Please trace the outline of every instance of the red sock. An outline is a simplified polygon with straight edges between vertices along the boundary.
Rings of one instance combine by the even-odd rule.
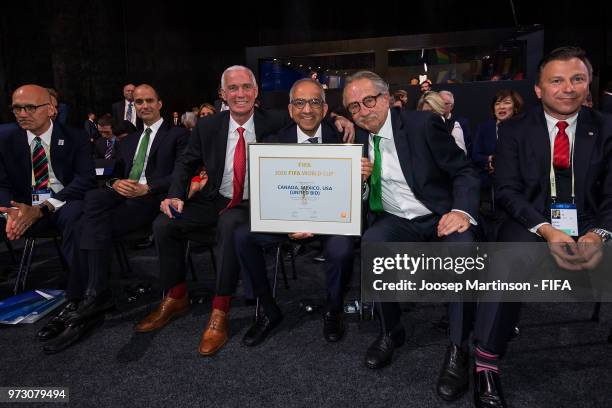
[[[173,299],[181,299],[186,295],[187,289],[186,282],[182,282],[169,290],[167,295]]]
[[[229,312],[230,306],[231,296],[220,296],[216,295],[213,299],[212,304],[212,309],[217,309],[227,313]]]

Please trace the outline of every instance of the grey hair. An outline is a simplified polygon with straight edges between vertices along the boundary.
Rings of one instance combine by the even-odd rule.
[[[239,65],[234,65],[225,69],[221,77],[221,88],[223,88],[224,89],[226,84],[225,81],[226,73],[234,71],[243,70],[247,71],[255,87],[257,87],[257,82],[254,73],[247,67]]]
[[[442,90],[440,91],[439,92],[440,96],[446,95],[450,98],[451,104],[455,105],[454,104],[454,97],[453,93],[447,90]]]
[[[322,101],[325,102],[325,91],[321,83],[317,81],[310,78],[303,78],[294,82],[289,92],[289,102],[293,101],[293,96],[295,88],[299,85],[303,83],[310,83],[316,85],[319,89]]]
[[[359,71],[352,75],[346,78],[345,83],[345,90],[352,82],[363,79],[366,79],[372,82],[374,86],[377,91],[383,94],[389,94],[389,87],[387,83],[377,74],[371,71]],[[344,93],[343,96],[343,103],[345,103],[344,98]]]
[[[197,122],[197,118],[196,114],[191,111],[186,111],[188,112],[183,113],[181,117],[181,121],[184,126],[188,128],[193,128],[196,126]]]

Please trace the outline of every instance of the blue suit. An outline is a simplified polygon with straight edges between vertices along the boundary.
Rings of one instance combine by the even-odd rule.
[[[236,229],[234,235],[236,250],[245,279],[252,287],[253,293],[256,297],[271,296],[271,291],[267,276],[263,248],[287,241],[287,235],[281,234],[251,233],[248,225],[244,224]],[[327,310],[333,312],[342,312],[343,302],[344,289],[352,272],[354,238],[347,236],[318,236],[314,238],[320,240],[324,250],[327,294]],[[281,130],[278,134],[265,139],[264,142],[292,143],[298,143],[297,130],[297,125],[293,124]],[[342,143],[342,136],[329,124],[321,122],[322,143]],[[267,303],[263,303],[265,309]]]
[[[491,186],[491,178],[487,172],[488,157],[495,154],[497,143],[497,125],[494,118],[483,123],[479,124],[477,128],[471,157],[473,162],[479,170],[482,188],[487,188]]]
[[[94,166],[88,140],[83,131],[66,127],[54,121],[50,147],[50,164],[56,177],[65,188],[53,195],[55,198],[66,203],[49,216],[40,219],[27,230],[25,236],[33,235],[56,228],[62,235],[62,253],[70,268],[67,296],[70,300],[82,296],[83,286],[77,273],[78,267],[77,247],[74,232],[74,225],[81,213],[82,203],[85,193],[96,185]],[[19,127],[11,131],[0,134],[0,206],[10,206],[10,200],[31,205],[32,177],[31,151],[28,144],[26,131]]]

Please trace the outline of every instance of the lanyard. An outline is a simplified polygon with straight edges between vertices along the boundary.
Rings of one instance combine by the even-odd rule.
[[[557,196],[556,181],[553,162],[554,154],[554,139],[552,144],[551,142],[551,151],[550,174],[550,180],[551,194],[552,202],[555,203]],[[574,137],[570,139],[570,151],[571,185],[571,193],[572,203],[575,204],[575,188],[574,165],[574,160],[573,162],[574,155],[574,151],[575,133]]]

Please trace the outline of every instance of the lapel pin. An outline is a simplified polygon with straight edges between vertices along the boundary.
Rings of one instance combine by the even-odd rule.
[[[61,146],[65,145],[64,144],[64,140],[63,139],[59,139],[58,141],[58,145]]]
[[[589,136],[593,136],[594,133],[591,131],[589,131],[588,134]]]

